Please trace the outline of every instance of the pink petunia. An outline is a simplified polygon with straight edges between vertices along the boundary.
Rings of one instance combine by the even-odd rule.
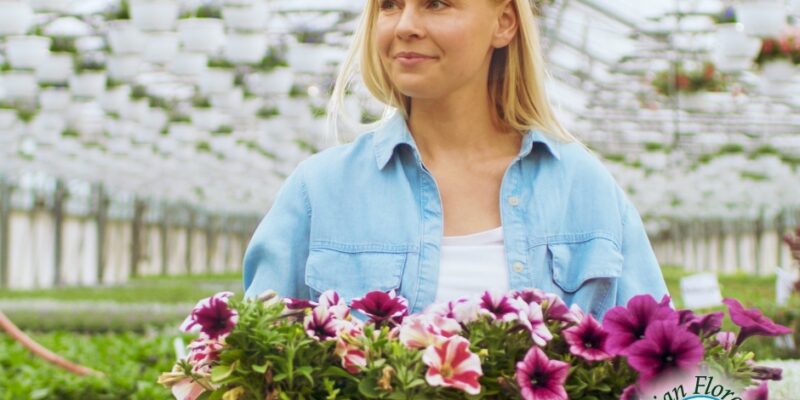
[[[171,388],[172,393],[176,400],[194,400],[199,398],[207,389],[198,383],[191,378],[187,377],[187,378],[173,385]]]
[[[704,349],[699,337],[678,325],[676,321],[655,321],[648,326],[643,339],[634,343],[626,353],[629,365],[640,374],[640,382],[644,385],[663,374],[678,372],[693,372],[703,359]]]
[[[571,323],[575,323],[575,318],[570,309],[558,295],[550,293],[546,293],[545,299],[542,303],[542,307],[546,321],[551,321],[553,320]]]
[[[423,354],[422,360],[429,367],[425,377],[429,385],[434,386],[452,387],[473,395],[479,394],[481,389],[479,379],[482,375],[482,370],[478,356],[469,350],[470,341],[460,336],[453,336],[438,344],[429,346]]]
[[[411,316],[405,319],[399,329],[399,339],[407,348],[414,349],[421,349],[438,343],[456,334],[461,332],[461,325],[453,319],[433,314],[421,314]]]
[[[520,388],[520,395],[525,400],[568,400],[567,393],[564,386],[569,372],[569,364],[565,362],[554,360],[550,360],[546,355],[539,347],[533,346],[527,353],[522,361],[516,363],[516,381]]]
[[[396,295],[395,290],[388,291],[390,292],[375,291],[369,292],[363,298],[354,299],[351,303],[351,308],[362,312],[370,318],[370,320],[377,324],[389,324],[393,325],[401,323],[404,317],[408,315],[408,303],[406,299],[401,296]]]
[[[308,336],[318,341],[333,340],[337,335],[340,330],[352,324],[348,319],[349,315],[349,311],[346,306],[334,305],[330,307],[320,304],[312,309],[310,313],[305,316],[304,321],[304,327]]]
[[[521,300],[528,304],[534,302],[541,305],[541,304],[546,298],[546,293],[539,289],[533,288],[528,289],[513,291],[510,293],[510,297]]]
[[[476,321],[479,317],[479,306],[477,302],[471,299],[464,298],[460,298],[456,300],[433,304],[425,310],[425,314],[434,314],[455,320],[461,324],[467,324]]]
[[[763,381],[758,387],[748,389],[744,391],[741,397],[744,400],[767,400],[769,397],[768,389],[768,385],[767,381]]]
[[[720,332],[716,334],[715,338],[718,343],[727,351],[731,351],[736,343],[736,334],[732,332],[724,331],[726,332]]]
[[[342,360],[342,367],[352,374],[357,373],[367,366],[367,352],[363,344],[359,338],[363,337],[363,330],[356,325],[352,325],[347,328],[340,330],[336,340],[337,340],[335,352]]]
[[[570,346],[570,352],[589,361],[600,361],[612,358],[612,355],[606,351],[606,344],[608,337],[608,333],[604,330],[599,322],[590,314],[578,325],[567,329],[563,331],[564,338]]]
[[[540,305],[534,302],[528,304],[518,300],[513,303],[515,308],[519,309],[518,319],[521,325],[525,327],[531,334],[532,340],[539,346],[545,346],[553,337],[545,322],[542,309]]]
[[[766,336],[778,336],[791,333],[791,329],[775,323],[770,319],[762,314],[757,308],[752,308],[745,310],[741,304],[736,300],[731,298],[727,298],[722,301],[728,306],[731,319],[735,324],[741,328],[737,339],[736,346],[740,345],[745,340],[751,336],[757,335]]]
[[[224,344],[216,340],[212,340],[202,337],[192,341],[189,345],[189,353],[186,359],[189,364],[192,365],[192,372],[199,374],[210,374],[212,363],[219,359],[219,354],[224,346]]]
[[[238,319],[238,315],[236,311],[229,308],[228,303],[228,298],[234,294],[231,292],[220,292],[211,297],[199,301],[190,314],[184,321],[181,326],[182,330],[188,332],[195,328],[199,328],[201,335],[206,338],[214,340],[222,338],[228,335],[236,324]]]
[[[665,295],[662,301],[657,303],[650,295],[638,295],[630,299],[626,306],[619,306],[609,309],[603,318],[603,327],[609,334],[607,349],[611,354],[625,355],[631,345],[644,338],[645,332],[651,323],[658,321],[669,321],[677,325],[679,321],[679,314],[669,306],[669,297]]]
[[[518,305],[522,302],[517,301],[511,297],[504,295],[496,294],[486,290],[482,296],[481,296],[478,304],[480,314],[489,316],[493,319],[499,321],[513,321],[518,319],[518,315],[521,310]]]

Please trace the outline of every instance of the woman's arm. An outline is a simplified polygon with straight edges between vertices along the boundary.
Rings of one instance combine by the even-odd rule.
[[[633,205],[626,198],[623,216],[623,235],[622,239],[623,267],[619,282],[616,305],[625,305],[631,297],[641,294],[650,294],[658,301],[668,293],[661,269],[656,258],[639,214]]]
[[[309,293],[305,283],[305,266],[308,255],[311,211],[310,204],[303,180],[301,164],[287,179],[279,191],[272,206],[257,228],[249,244],[244,257],[244,277],[245,297],[252,298],[269,289],[274,290],[284,297],[309,298]]]

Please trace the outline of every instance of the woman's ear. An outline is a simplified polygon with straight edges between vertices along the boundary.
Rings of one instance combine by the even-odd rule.
[[[499,7],[499,11],[497,23],[497,30],[494,34],[492,42],[492,46],[496,48],[502,48],[509,45],[517,33],[518,27],[518,20],[513,0],[506,0]]]

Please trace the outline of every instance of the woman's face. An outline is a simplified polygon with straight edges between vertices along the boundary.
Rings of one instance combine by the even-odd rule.
[[[493,0],[377,0],[380,8],[375,28],[374,39],[379,51],[381,61],[392,83],[401,93],[412,98],[429,99],[441,98],[462,88],[474,85],[486,86],[492,50],[507,45],[513,36],[509,31],[514,30],[516,22],[513,11],[508,1],[500,2]]]

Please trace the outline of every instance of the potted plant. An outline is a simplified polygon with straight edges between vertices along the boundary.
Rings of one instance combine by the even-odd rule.
[[[225,24],[228,28],[236,30],[257,31],[263,31],[266,27],[268,12],[265,1],[260,0],[251,1],[237,4],[227,1],[222,10],[222,14]]]
[[[744,25],[745,32],[754,36],[765,37],[776,36],[785,28],[787,21],[787,15],[784,0],[741,0],[737,6],[736,10],[739,21]]]
[[[179,36],[174,32],[149,32],[145,34],[146,41],[146,45],[143,56],[143,59],[148,62],[158,64],[167,64],[172,62],[177,56],[179,47]]]
[[[142,62],[142,58],[138,55],[134,54],[109,54],[107,64],[108,75],[111,79],[124,82],[132,82],[139,74]]]
[[[130,15],[133,22],[141,31],[172,31],[178,16],[179,9],[177,0],[130,0]]]
[[[769,81],[776,82],[790,81],[796,72],[796,63],[800,63],[800,42],[794,37],[790,35],[784,35],[776,38],[772,37],[762,39],[762,43],[760,51],[755,61],[762,73],[762,76]]]
[[[179,52],[170,65],[170,72],[178,76],[187,76],[193,78],[198,78],[206,71],[208,63],[208,56],[203,53]]]
[[[288,63],[296,72],[307,73],[318,73],[326,69],[327,65],[333,59],[331,50],[329,46],[323,44],[322,33],[315,31],[302,30],[295,33],[298,42],[289,46],[287,54]]]
[[[715,106],[705,94],[723,92],[727,86],[727,81],[711,62],[705,62],[700,69],[687,71],[682,64],[677,65],[676,70],[666,70],[658,73],[652,83],[656,91],[660,94],[668,97],[672,97],[677,94],[681,107],[694,111],[705,110]]]
[[[39,82],[52,83],[66,83],[73,74],[74,72],[74,55],[69,53],[51,53],[36,67],[36,77]]]
[[[9,64],[4,64],[2,70],[4,71],[0,77],[2,84],[0,86],[4,88],[6,97],[12,99],[16,100],[35,101],[38,90],[38,87],[35,75],[32,70],[11,70]]]
[[[82,59],[76,63],[76,74],[70,78],[70,89],[74,97],[96,98],[100,97],[105,92],[106,78],[105,68],[104,64],[92,59]]]
[[[223,123],[223,117],[220,111],[213,108],[208,98],[201,96],[195,96],[192,100],[191,122],[198,129],[206,131],[213,131],[218,129]]]
[[[737,22],[735,10],[733,7],[726,7],[723,11],[712,16],[716,24],[715,41],[716,44],[712,50],[715,64],[722,72],[738,72],[749,68],[760,47],[760,41],[747,35],[744,30],[743,25]]]
[[[201,93],[207,95],[218,93],[224,93],[232,89],[234,85],[234,80],[235,76],[232,64],[224,60],[209,60],[208,66],[209,68],[201,76],[199,84]]]
[[[19,69],[34,69],[44,61],[48,54],[51,43],[51,38],[40,36],[10,36],[6,38],[6,54],[8,61],[13,67]]]
[[[225,58],[231,62],[237,64],[254,64],[260,62],[266,54],[267,48],[267,37],[265,32],[261,31],[246,32],[244,31],[231,31],[226,37],[224,50]]]
[[[131,87],[127,85],[115,85],[113,80],[109,78],[107,81],[107,90],[104,94],[101,100],[101,105],[106,112],[112,112],[120,114],[122,110],[128,107],[130,103]]]
[[[282,95],[288,95],[294,82],[294,73],[284,58],[278,56],[274,50],[270,50],[258,65],[254,68],[252,73],[247,75],[245,79],[245,83],[249,90],[261,96]]]
[[[113,53],[118,54],[137,54],[143,51],[145,44],[145,38],[141,31],[135,24],[130,21],[129,10],[127,1],[123,0],[116,12],[108,17],[108,41]]]
[[[32,8],[27,1],[11,0],[0,0],[0,36],[15,35],[24,35],[32,24],[34,20],[34,13]]]
[[[178,23],[178,33],[184,50],[188,52],[197,52],[209,55],[215,55],[223,45],[225,39],[224,26],[221,19],[206,16],[212,14],[204,10],[209,7],[205,6],[200,8],[197,13],[204,17],[194,17],[182,18]]]

